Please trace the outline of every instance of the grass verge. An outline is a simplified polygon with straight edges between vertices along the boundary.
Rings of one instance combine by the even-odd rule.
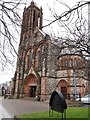
[[[72,120],[71,118],[76,119],[83,119],[87,120],[89,117],[90,108],[78,107],[69,107],[66,111],[66,118],[70,118]],[[62,119],[62,113],[57,112],[53,111],[53,116],[50,117],[49,115],[49,111],[44,111],[46,112],[36,112],[28,114],[24,114],[18,115],[15,117],[25,120],[28,118],[32,118],[36,119],[34,118],[38,119],[39,117],[40,120],[44,120],[45,118],[50,119],[57,120],[55,119],[56,117],[57,119],[58,120],[60,120],[61,117]]]

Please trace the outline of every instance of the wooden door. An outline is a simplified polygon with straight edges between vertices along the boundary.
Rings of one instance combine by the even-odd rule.
[[[61,93],[65,96],[63,97],[67,98],[67,87],[61,87]]]
[[[36,93],[36,86],[30,86],[30,97],[35,97]]]

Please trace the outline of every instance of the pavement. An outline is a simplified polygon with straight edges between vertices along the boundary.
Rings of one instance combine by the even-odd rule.
[[[43,111],[47,111],[48,109],[48,103],[34,101],[30,100],[27,100],[23,99],[25,100],[21,99],[3,99],[1,96],[0,99],[0,111],[3,111],[1,112],[0,113],[0,118],[14,118],[15,115],[29,113]]]
[[[3,118],[12,118],[14,117],[10,115],[2,105],[3,98],[1,96],[0,99],[0,120]]]

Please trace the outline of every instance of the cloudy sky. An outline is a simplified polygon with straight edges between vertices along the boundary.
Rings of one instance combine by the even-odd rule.
[[[37,6],[41,7],[42,5],[43,11],[43,25],[46,25],[48,23],[47,20],[52,20],[52,18],[51,14],[49,10],[49,8],[52,8],[52,10],[56,9],[54,10],[59,14],[63,13],[64,11],[68,10],[66,6],[65,8],[65,6],[60,4],[59,2],[58,5],[55,1],[55,0],[34,0],[34,1],[37,5]],[[15,70],[15,68],[10,67],[9,70],[1,71],[0,72],[0,83],[4,83],[6,81],[10,81],[11,79],[12,78],[13,78]],[[69,6],[72,8],[76,3],[80,1],[81,0],[61,0],[64,2]],[[32,0],[25,0],[26,2],[26,6],[28,6]],[[44,31],[47,32],[48,32],[48,29],[50,28],[45,28]],[[23,12],[22,10],[21,13]],[[87,1],[89,0],[85,0]],[[60,0],[57,0],[58,1]]]

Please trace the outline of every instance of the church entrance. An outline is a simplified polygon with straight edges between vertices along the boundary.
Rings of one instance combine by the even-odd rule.
[[[37,78],[34,74],[30,74],[26,77],[25,81],[26,79],[24,87],[24,92],[25,96],[30,97],[35,97],[36,95],[37,82]]]
[[[36,86],[30,86],[30,97],[35,97],[36,95]]]
[[[66,99],[67,93],[67,88],[65,87],[61,87],[61,92],[64,96]]]
[[[65,80],[61,80],[59,81],[57,87],[58,85],[58,90],[60,90],[62,94],[63,94],[66,99],[67,97],[67,82]]]

